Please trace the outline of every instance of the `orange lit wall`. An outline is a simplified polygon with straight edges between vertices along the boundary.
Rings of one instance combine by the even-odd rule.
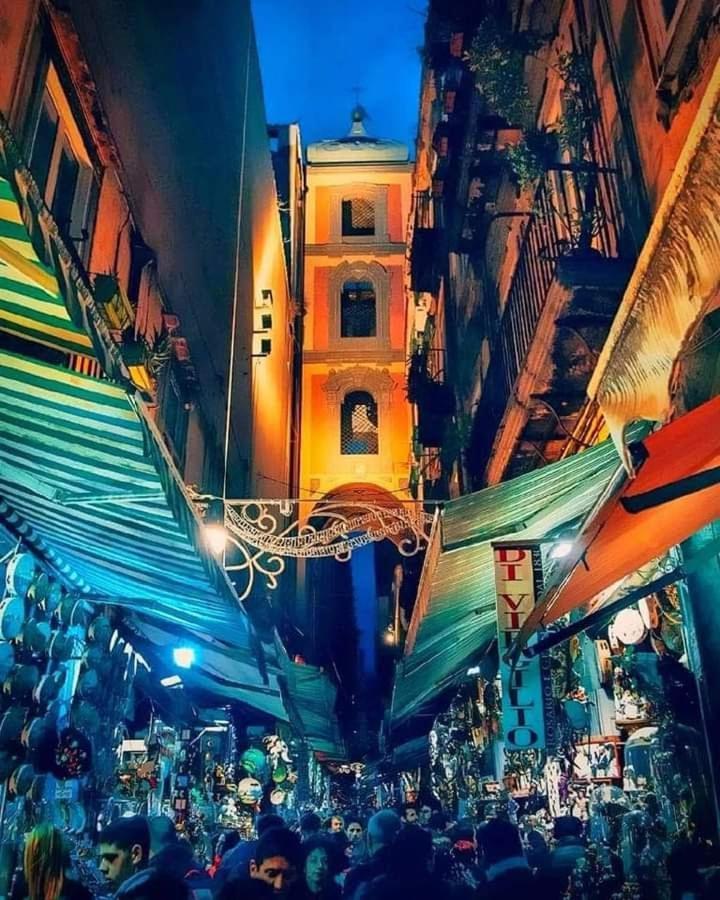
[[[305,336],[303,366],[303,394],[301,432],[301,487],[319,497],[347,484],[367,483],[403,496],[407,490],[411,436],[411,414],[407,398],[404,342],[405,306],[403,279],[405,260],[405,231],[411,200],[411,170],[409,164],[363,164],[337,166],[309,164],[308,175],[305,272]],[[331,303],[339,301],[329,295],[333,269],[343,264],[378,264],[386,273],[388,288],[388,342],[382,346],[344,349],[341,339],[333,341],[330,327]],[[367,455],[343,455],[340,451],[339,408],[330,403],[325,389],[332,375],[358,367],[391,380],[390,402],[378,411],[379,454]],[[332,234],[333,202],[357,184],[377,187],[385,191],[387,231],[381,242],[344,243],[341,236]]]

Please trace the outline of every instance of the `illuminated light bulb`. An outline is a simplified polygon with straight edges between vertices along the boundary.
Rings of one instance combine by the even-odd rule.
[[[204,539],[207,546],[214,555],[218,556],[224,552],[227,541],[227,533],[223,524],[219,523],[204,524],[203,531]]]
[[[553,545],[549,555],[551,559],[562,559],[568,556],[572,552],[574,544],[570,541],[561,541]]]
[[[176,666],[180,668],[187,669],[191,668],[195,661],[195,652],[192,648],[186,647],[178,647],[173,649],[173,660]]]

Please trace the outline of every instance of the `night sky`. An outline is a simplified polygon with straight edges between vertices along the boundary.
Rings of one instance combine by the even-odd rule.
[[[366,126],[370,134],[407,141],[412,151],[417,125],[420,57],[417,49],[422,46],[426,0],[252,0],[262,71],[268,122],[273,123],[300,121],[303,143],[340,136],[348,130],[351,110],[355,103],[354,87],[361,87],[360,100],[371,116]]]

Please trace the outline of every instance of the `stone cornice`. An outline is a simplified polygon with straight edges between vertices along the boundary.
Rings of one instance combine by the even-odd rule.
[[[398,255],[404,258],[406,251],[406,243],[394,243],[390,242],[380,243],[337,243],[307,244],[305,250],[306,256],[318,256],[345,257],[351,254],[381,256]]]

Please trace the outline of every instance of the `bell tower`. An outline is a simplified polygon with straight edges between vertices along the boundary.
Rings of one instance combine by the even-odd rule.
[[[384,489],[396,496],[407,496],[412,417],[406,395],[404,264],[406,226],[411,200],[411,171],[406,144],[372,137],[365,131],[365,111],[358,105],[353,111],[350,131],[342,138],[309,144],[307,154],[307,199],[305,292],[306,312],[303,355],[303,400],[301,424],[301,487],[306,488],[303,499],[336,493],[348,484]]]

